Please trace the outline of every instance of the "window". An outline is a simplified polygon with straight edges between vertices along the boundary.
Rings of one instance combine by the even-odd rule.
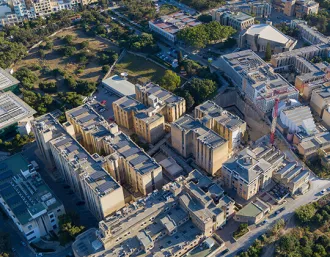
[[[31,231],[26,234],[27,237],[33,234],[34,234],[34,230]]]
[[[48,216],[50,217],[48,218],[53,218],[54,216],[54,214],[52,214]]]
[[[61,212],[61,209],[57,209],[57,212]]]

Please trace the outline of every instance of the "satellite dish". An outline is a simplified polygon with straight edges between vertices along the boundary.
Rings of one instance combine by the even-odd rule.
[[[127,77],[128,75],[128,73],[126,72],[122,72],[120,75],[123,77]]]

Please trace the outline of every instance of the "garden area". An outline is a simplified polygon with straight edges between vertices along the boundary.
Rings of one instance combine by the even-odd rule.
[[[135,83],[139,82],[141,83],[145,83],[149,81],[157,82],[163,77],[165,73],[165,69],[157,65],[150,61],[148,61],[141,57],[133,55],[134,54],[127,53],[116,65],[114,70],[116,74],[117,73],[128,72],[128,78],[130,82]]]
[[[15,71],[14,76],[21,81],[21,90],[23,95],[23,99],[41,115],[54,109],[65,107],[69,108],[77,106],[81,104],[84,97],[95,91],[97,87],[97,82],[101,80],[113,62],[118,58],[119,48],[110,45],[101,39],[89,36],[81,30],[71,29],[58,33],[55,37],[46,39],[40,46],[35,48],[23,59],[14,66]]]
[[[238,228],[233,234],[234,239],[236,240],[243,236],[244,235],[249,232],[248,224],[246,223],[241,223]]]

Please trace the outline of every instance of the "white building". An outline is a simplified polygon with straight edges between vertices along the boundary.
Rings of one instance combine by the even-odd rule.
[[[271,25],[265,24],[256,24],[244,31],[239,35],[239,39],[238,44],[240,48],[247,48],[252,50],[256,52],[265,52],[269,42],[271,49],[272,53],[278,53],[287,51],[291,51],[295,46],[297,44],[297,40],[290,37],[284,34]]]
[[[18,229],[29,242],[35,241],[48,234],[52,231],[56,233],[58,232],[59,222],[59,216],[65,214],[64,206],[44,182],[39,174],[32,165],[27,162],[20,154],[16,154],[0,162],[0,207],[6,212]]]

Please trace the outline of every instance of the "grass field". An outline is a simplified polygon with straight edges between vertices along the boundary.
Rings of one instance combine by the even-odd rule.
[[[138,83],[136,82],[144,83],[149,81],[156,82],[164,75],[165,69],[157,65],[150,61],[145,60],[144,58],[127,53],[119,63],[115,67],[115,73],[127,72],[129,79],[132,83]]]
[[[16,64],[14,68],[15,71],[24,66],[30,68],[37,66],[46,67],[50,70],[57,68],[64,70],[67,73],[71,75],[76,79],[81,79],[96,82],[98,79],[103,77],[102,66],[98,61],[96,57],[97,53],[104,50],[109,49],[113,50],[119,53],[119,49],[113,46],[110,47],[105,41],[94,37],[88,37],[82,30],[65,30],[52,38],[53,40],[54,46],[52,50],[45,50],[46,55],[43,60],[40,58],[39,47],[32,50],[28,56]],[[85,40],[89,42],[88,50],[91,54],[93,56],[83,68],[81,73],[77,74],[77,70],[83,66],[76,62],[75,56],[69,57],[63,57],[57,50],[64,46],[62,39],[67,35],[73,35],[74,39],[73,43],[77,45]],[[46,75],[39,70],[34,70],[39,79],[37,84],[43,81],[56,81],[60,92],[67,91],[67,88],[63,86],[63,81],[59,81],[59,79],[51,75]],[[35,85],[36,89],[39,85]]]

